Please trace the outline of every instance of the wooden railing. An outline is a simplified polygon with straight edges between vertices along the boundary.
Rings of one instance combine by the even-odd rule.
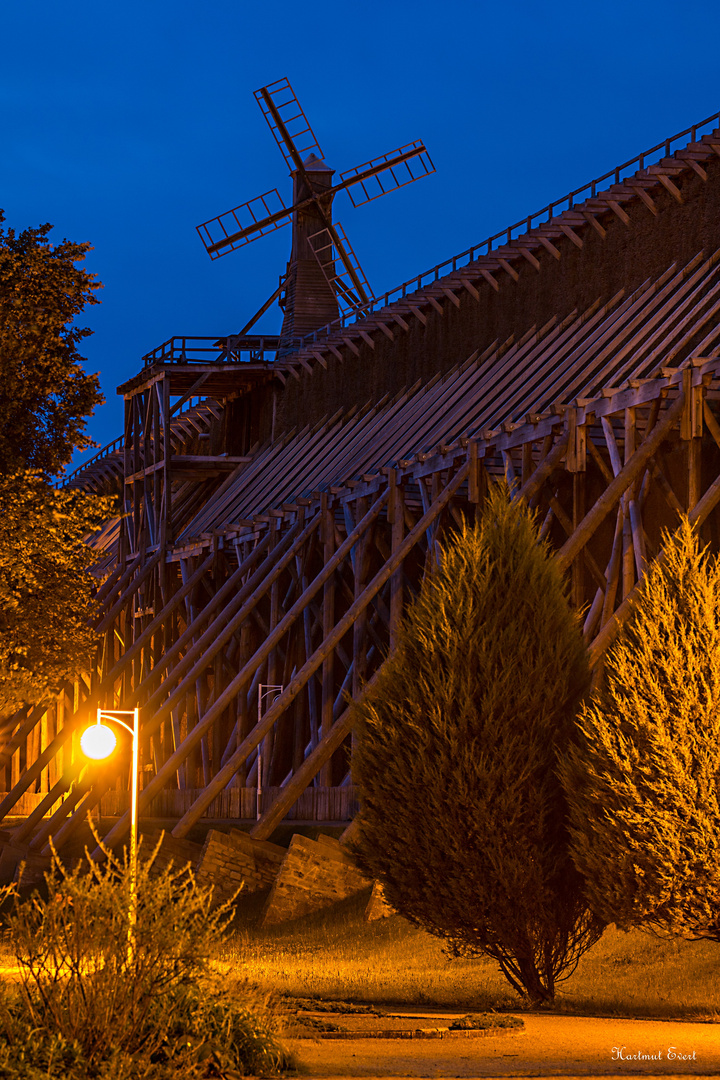
[[[158,363],[169,364],[220,363],[266,363],[274,361],[280,338],[276,335],[260,335],[200,336],[176,335],[142,356],[144,368]]]
[[[503,229],[462,252],[457,254],[370,301],[367,305],[355,309],[303,338],[303,345],[309,345],[330,334],[336,328],[347,325],[410,294],[415,293],[442,277],[475,260],[480,256],[490,254],[494,248],[509,243],[578,203],[594,197],[610,181],[617,185],[630,174],[646,168],[671,154],[672,146],[689,135],[691,144],[697,141],[698,133],[707,128],[713,130],[720,120],[720,111],[661,142],[604,174],[584,184],[535,212]]]

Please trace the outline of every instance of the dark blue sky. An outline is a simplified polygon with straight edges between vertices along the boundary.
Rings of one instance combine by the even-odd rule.
[[[114,4],[84,0],[5,0],[1,10],[0,116],[0,201],[9,225],[18,229],[50,221],[57,237],[92,243],[89,265],[103,283],[102,306],[89,309],[85,322],[96,332],[84,345],[90,369],[99,371],[107,402],[89,422],[89,432],[102,445],[121,433],[123,409],[115,387],[140,369],[142,354],[173,335],[235,333],[274,289],[287,258],[290,233],[286,228],[212,263],[195,232],[195,225],[276,186],[289,199],[288,171],[252,94],[254,89],[287,75],[332,167],[342,171],[418,138],[425,140],[437,174],[358,209],[339,195],[334,208],[377,295],[465,248],[720,108],[716,55],[720,32],[718,0],[583,3],[566,0],[327,2],[216,0],[126,0]],[[280,327],[277,307],[259,325],[271,333]]]

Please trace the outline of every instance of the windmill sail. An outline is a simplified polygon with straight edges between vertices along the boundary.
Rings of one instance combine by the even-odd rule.
[[[357,207],[435,172],[435,168],[423,143],[418,140],[340,174],[342,182],[336,187],[345,189],[353,204]]]
[[[276,188],[196,227],[199,234],[211,258],[215,259],[230,251],[248,244],[259,237],[276,230],[289,223],[292,210],[286,207]]]
[[[311,127],[287,78],[284,78],[254,92],[255,97],[291,172],[296,168],[298,157],[301,161],[311,153],[322,160],[324,155]]]

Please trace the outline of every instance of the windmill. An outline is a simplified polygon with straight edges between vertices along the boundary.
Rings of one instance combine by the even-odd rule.
[[[212,260],[284,226],[292,223],[291,258],[276,290],[237,336],[243,337],[277,299],[285,311],[280,339],[280,352],[288,352],[299,345],[299,339],[337,318],[340,310],[346,313],[366,305],[373,297],[364,274],[340,223],[332,221],[332,205],[335,195],[346,190],[353,205],[357,207],[436,171],[422,141],[416,141],[340,174],[340,183],[333,184],[334,171],[325,164],[320,146],[286,77],[255,91],[255,96],[293,178],[292,205],[286,206],[278,190],[273,189],[196,227]]]

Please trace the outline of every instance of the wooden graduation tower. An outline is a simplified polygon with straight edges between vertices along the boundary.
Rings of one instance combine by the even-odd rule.
[[[212,258],[291,222],[294,236],[288,269],[264,310],[279,296],[285,304],[283,331],[276,337],[251,335],[256,316],[237,335],[201,338],[175,337],[147,355],[141,373],[120,388],[126,400],[126,431],[67,480],[73,487],[124,492],[124,510],[92,542],[99,547],[97,649],[82,677],[5,721],[0,767],[4,772],[0,802],[1,873],[21,860],[47,860],[50,835],[61,851],[90,811],[100,812],[107,843],[121,842],[128,828],[128,775],[90,767],[78,752],[78,734],[96,707],[141,708],[142,819],[169,818],[177,841],[207,819],[243,820],[257,839],[267,839],[280,821],[347,822],[358,805],[349,770],[353,742],[346,695],[358,695],[393,646],[404,607],[434,568],[446,530],[475,515],[493,481],[506,476],[535,509],[579,610],[597,680],[604,654],[628,616],[649,565],[662,554],[663,534],[685,510],[715,549],[720,545],[720,116],[716,114],[380,297],[372,297],[331,208],[342,189],[359,204],[432,170],[419,142],[334,178],[286,80],[258,91],[258,99],[293,176],[292,206],[271,191],[199,227]]]

